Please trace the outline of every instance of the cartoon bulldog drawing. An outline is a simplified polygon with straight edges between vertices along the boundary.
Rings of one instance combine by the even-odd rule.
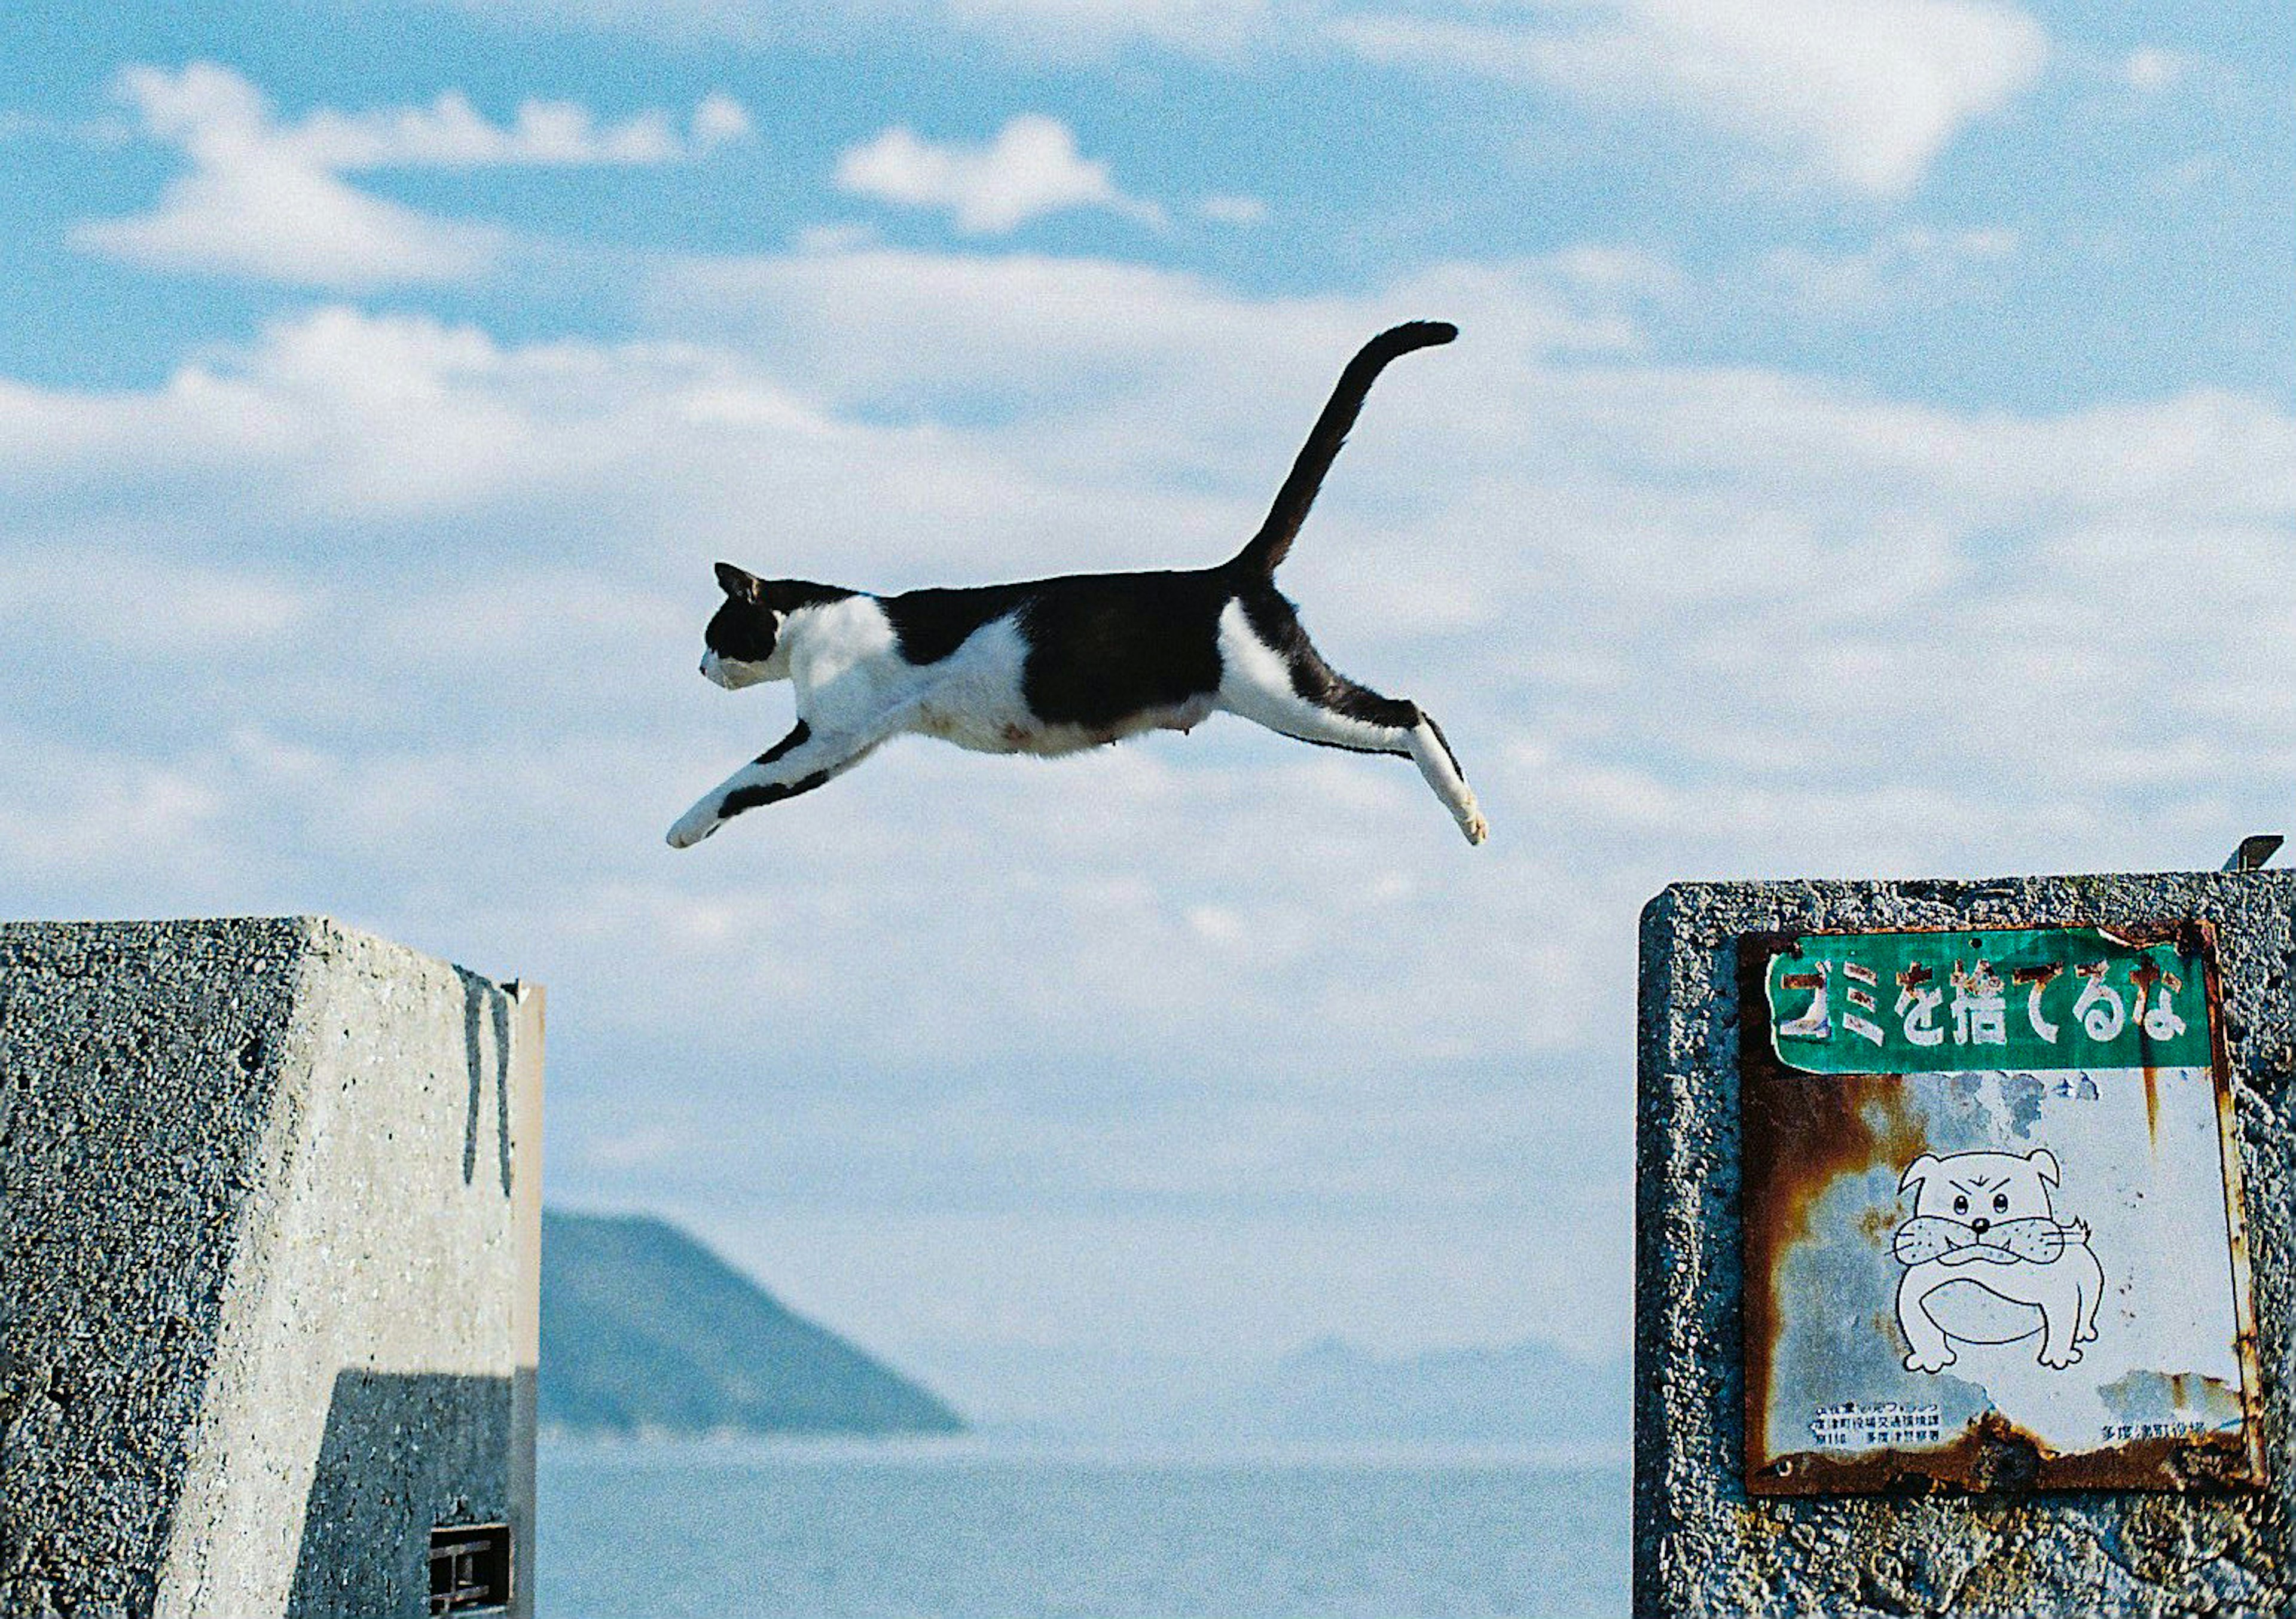
[[[1918,1157],[1904,1170],[1898,1191],[1916,1189],[1915,1214],[1896,1231],[1892,1252],[1906,1269],[1896,1294],[1898,1320],[1911,1350],[1903,1361],[1907,1370],[1934,1374],[1956,1361],[1953,1343],[2005,1344],[2040,1333],[2039,1364],[2061,1370],[2082,1358],[2080,1344],[2093,1339],[2104,1280],[2085,1222],[2056,1219],[2048,1189],[2060,1182],[2059,1164],[2046,1149],[2021,1156],[1988,1150]]]

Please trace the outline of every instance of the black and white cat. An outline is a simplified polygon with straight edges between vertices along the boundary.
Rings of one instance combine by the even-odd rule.
[[[1454,325],[1423,322],[1399,325],[1373,339],[1346,367],[1259,532],[1234,559],[1210,569],[1074,576],[980,587],[924,589],[883,597],[803,581],[762,579],[725,562],[716,568],[726,600],[707,626],[701,674],[729,691],[775,679],[792,682],[799,723],[786,737],[697,801],[667,834],[673,847],[693,846],[734,815],[823,787],[897,734],[922,733],[981,752],[1061,756],[1161,727],[1186,732],[1215,712],[1229,712],[1308,743],[1411,758],[1472,844],[1484,841],[1487,823],[1439,728],[1413,702],[1382,696],[1337,674],[1319,655],[1273,579],[1380,370],[1399,355],[1454,339]]]

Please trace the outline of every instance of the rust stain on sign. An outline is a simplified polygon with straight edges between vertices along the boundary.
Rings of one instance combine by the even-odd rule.
[[[1891,1076],[1874,1075],[1817,1077],[1779,1073],[1773,1083],[1742,1092],[1744,1183],[1762,1185],[1767,1194],[1758,1202],[1749,1198],[1744,1210],[1747,1253],[1778,1254],[1811,1235],[1811,1206],[1824,1189],[1841,1178],[1882,1162],[1911,1144],[1910,1123],[1895,1106],[1898,1090]],[[1744,1304],[1748,1397],[1768,1382],[1769,1359],[1784,1307],[1777,1270],[1748,1267]],[[1760,952],[1746,951],[1740,962],[1742,1019],[1764,1002]],[[1791,986],[1817,988],[1824,980],[1817,974],[1785,973],[1781,978]],[[1781,946],[1789,956],[1797,947],[1789,942]],[[1768,1286],[1753,1285],[1757,1276],[1767,1277]]]
[[[1929,1494],[1953,1492],[2004,1493],[2041,1489],[2206,1491],[2244,1488],[2256,1483],[2246,1444],[2228,1434],[2134,1439],[2094,1452],[2060,1453],[1996,1410],[1975,1416],[1947,1443],[1914,1450],[1877,1449],[1850,1457],[1811,1451],[1781,1458],[1772,1467],[1778,1485],[1753,1493]]]
[[[2200,923],[2114,929],[2064,928],[1748,936],[1740,951],[1747,1488],[1761,1493],[2101,1488],[2206,1489],[2263,1481],[2253,1323],[2212,938]]]

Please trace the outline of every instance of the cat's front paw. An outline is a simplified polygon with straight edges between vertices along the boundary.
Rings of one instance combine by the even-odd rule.
[[[1461,818],[1459,823],[1463,833],[1471,846],[1480,846],[1487,840],[1488,830],[1487,821],[1478,807],[1471,807],[1466,814]]]
[[[679,819],[668,832],[665,839],[670,847],[682,849],[693,846],[710,836],[722,823],[713,805],[698,805]]]

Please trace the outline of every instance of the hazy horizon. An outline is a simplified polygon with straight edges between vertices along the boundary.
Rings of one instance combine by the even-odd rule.
[[[839,1323],[799,1308],[797,1312],[949,1402],[980,1437],[1061,1443],[1145,1443],[1154,1449],[1204,1436],[1175,1429],[1173,1420],[1212,1409],[1225,1397],[1243,1396],[1246,1408],[1266,1414],[1267,1403],[1250,1399],[1272,1379],[1305,1366],[1342,1363],[1349,1371],[1393,1372],[1406,1384],[1438,1389],[1454,1386],[1460,1362],[1513,1362],[1529,1352],[1552,1358],[1557,1369],[1588,1373],[1586,1403],[1616,1423],[1616,1452],[1623,1456],[1627,1415],[1627,1345],[1592,1357],[1573,1355],[1540,1335],[1497,1342],[1455,1343],[1400,1353],[1383,1353],[1337,1331],[1266,1353],[1227,1354],[1150,1350],[1119,1344],[1052,1347],[972,1342],[912,1343],[898,1356],[861,1339]],[[736,1263],[733,1266],[785,1308],[791,1302],[766,1277]],[[570,1209],[554,1201],[546,1212],[554,1215],[623,1213],[662,1218],[656,1211]],[[1521,1421],[1497,1421],[1509,1443],[1537,1436],[1517,1432]],[[548,1376],[551,1344],[545,1331],[544,1375]],[[1246,1436],[1247,1450],[1269,1442]]]

